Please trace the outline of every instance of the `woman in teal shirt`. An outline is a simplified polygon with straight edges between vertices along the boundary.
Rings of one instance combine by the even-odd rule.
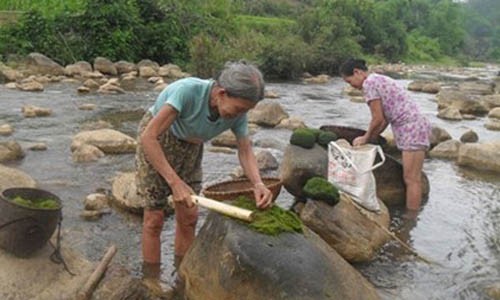
[[[203,142],[207,141],[226,130],[231,128],[237,139],[239,161],[246,175],[253,184],[257,207],[268,208],[272,201],[272,194],[262,182],[248,135],[246,112],[264,98],[264,83],[261,72],[253,65],[242,62],[231,62],[226,64],[216,80],[204,80],[192,77],[179,80],[169,85],[158,97],[155,103],[145,114],[139,125],[138,144],[136,156],[138,194],[146,199],[144,214],[142,241],[142,251],[145,264],[159,266],[161,261],[160,235],[163,227],[164,212],[167,196],[172,195],[175,204],[176,220],[175,243],[175,257],[178,265],[194,240],[195,230],[198,214],[197,208],[193,204],[190,196],[200,191],[202,178],[201,163],[203,151]]]

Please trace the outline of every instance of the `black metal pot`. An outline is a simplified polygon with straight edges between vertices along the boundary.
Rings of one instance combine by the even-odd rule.
[[[0,195],[0,247],[9,252],[19,257],[27,257],[44,246],[53,234],[61,218],[61,201],[56,195],[44,190],[33,188],[9,188],[2,191]],[[27,200],[47,199],[48,198],[55,200],[58,204],[58,208],[52,209],[47,209],[31,208],[19,205],[11,201],[15,196],[19,196]]]

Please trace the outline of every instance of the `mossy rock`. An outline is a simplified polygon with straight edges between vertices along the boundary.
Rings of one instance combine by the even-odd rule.
[[[290,211],[283,209],[276,205],[274,205],[270,208],[263,210],[257,209],[255,202],[244,196],[240,196],[233,201],[233,205],[253,211],[253,221],[247,225],[252,229],[260,233],[274,236],[284,232],[290,232],[303,233],[302,222],[296,214]]]
[[[319,134],[317,139],[317,143],[322,146],[325,147],[327,147],[330,142],[338,139],[338,137],[334,132],[328,131],[324,131],[322,130]]]
[[[313,148],[316,141],[316,136],[314,132],[310,129],[306,128],[301,128],[294,130],[290,138],[290,143],[294,145],[309,149]]]
[[[303,192],[305,196],[314,200],[318,200],[323,201],[332,206],[338,203],[340,197],[339,192],[337,187],[322,177],[313,177],[308,180],[303,188]]]

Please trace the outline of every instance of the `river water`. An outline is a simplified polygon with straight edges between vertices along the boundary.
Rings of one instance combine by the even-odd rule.
[[[141,275],[141,254],[140,249],[141,217],[117,210],[97,221],[84,221],[79,217],[85,196],[101,189],[110,190],[112,178],[120,172],[132,171],[134,167],[134,154],[104,156],[98,163],[72,163],[70,147],[72,137],[79,132],[83,123],[102,119],[110,121],[116,129],[135,137],[137,125],[143,110],[152,104],[157,94],[145,81],[138,90],[121,95],[77,95],[75,84],[60,83],[48,85],[43,93],[29,93],[10,90],[0,85],[0,121],[10,123],[16,130],[11,137],[1,137],[2,141],[14,139],[25,149],[26,157],[19,161],[4,164],[22,170],[34,177],[39,187],[57,194],[63,200],[63,242],[80,251],[89,259],[98,261],[110,244],[116,244],[120,250],[114,260],[129,268],[136,277]],[[373,262],[354,266],[374,284],[384,299],[488,299],[485,292],[486,287],[500,280],[500,175],[458,167],[453,161],[426,159],[424,167],[430,182],[430,196],[416,222],[406,229],[408,241],[417,252],[437,264],[429,265],[402,251],[395,242],[388,243]],[[365,104],[352,102],[341,93],[345,85],[340,78],[333,78],[330,83],[323,85],[306,85],[298,83],[269,83],[267,88],[281,96],[278,100],[290,115],[300,116],[310,127],[333,124],[366,129],[370,118],[369,109]],[[434,95],[412,93],[425,115],[435,124],[445,129],[457,140],[469,128],[477,132],[481,142],[500,139],[500,133],[484,129],[485,118],[468,121],[452,122],[436,118],[437,106]],[[236,154],[213,153],[206,151],[203,163],[205,184],[227,179],[229,174],[238,164]],[[162,235],[163,279],[171,281],[173,253],[173,217],[168,217]],[[253,141],[272,139],[283,145],[287,144],[291,131],[282,129],[261,129],[252,137]],[[25,103],[52,109],[53,115],[41,118],[23,118],[21,108]],[[290,207],[293,198],[283,189],[277,201],[282,207]],[[48,147],[47,151],[31,151],[27,149],[32,143],[45,142]],[[392,229],[399,230],[401,211],[393,211]],[[85,103],[97,104],[95,111],[81,111],[76,107]],[[281,161],[282,150],[270,150]],[[202,210],[198,228],[202,225],[206,212]],[[401,84],[406,85],[411,81],[401,80]]]

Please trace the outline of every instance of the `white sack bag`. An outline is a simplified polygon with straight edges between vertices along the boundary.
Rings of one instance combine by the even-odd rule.
[[[328,146],[328,181],[338,186],[340,190],[352,196],[353,200],[360,205],[368,210],[377,212],[380,211],[380,206],[377,200],[376,191],[376,182],[372,171],[382,165],[385,161],[385,156],[380,146],[376,145],[368,144],[356,147],[352,147],[348,142],[344,143],[332,141]],[[375,165],[373,165],[377,154],[381,157],[381,161]]]

